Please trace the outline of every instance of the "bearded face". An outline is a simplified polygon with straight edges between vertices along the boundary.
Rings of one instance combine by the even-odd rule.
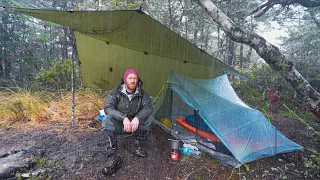
[[[128,75],[125,82],[127,91],[130,92],[136,91],[135,90],[137,86],[138,80],[138,79],[137,75],[132,73]]]

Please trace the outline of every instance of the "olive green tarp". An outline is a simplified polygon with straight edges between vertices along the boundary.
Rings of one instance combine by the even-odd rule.
[[[144,81],[144,87],[151,95],[155,95],[167,81],[171,70],[195,78],[211,78],[216,76],[222,71],[241,77],[245,77],[234,69],[213,57],[178,35],[143,12],[138,10],[91,11],[69,11],[47,10],[16,8],[7,8],[7,9],[18,12],[75,29],[76,44],[81,65],[81,71],[83,83],[87,87],[109,89],[118,84],[125,70],[129,68],[134,68],[138,70],[140,78]]]

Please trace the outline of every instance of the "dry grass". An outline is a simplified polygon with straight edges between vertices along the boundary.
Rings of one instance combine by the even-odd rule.
[[[20,91],[16,92],[10,91],[6,91],[8,92],[1,92],[0,95],[0,119],[14,123],[20,121],[27,121],[25,120],[34,121],[41,121],[45,116],[48,103],[43,99],[41,99],[41,94],[39,93],[35,93],[28,91]]]
[[[64,122],[71,121],[72,109],[72,96],[71,92],[62,91],[53,93],[47,92],[32,92],[24,90],[16,92],[10,91],[4,92],[0,92],[0,120],[1,120],[0,124],[14,124],[18,122],[24,122],[28,121],[29,123],[38,124],[38,125],[55,122]],[[104,100],[103,95],[92,90],[78,90],[75,94],[75,117],[90,118],[95,118],[99,115],[99,110],[103,109]]]
[[[100,95],[94,91],[88,90],[80,90],[82,91],[77,91],[75,94],[75,116],[78,117],[83,117],[90,118],[97,117],[99,112],[99,110],[103,109],[104,99],[102,95]],[[51,113],[51,119],[57,121],[59,121],[65,119],[70,119],[72,114],[72,108],[71,104],[72,100],[72,96],[71,92],[65,92],[67,93],[60,94],[59,99],[50,103],[50,107],[49,109]]]

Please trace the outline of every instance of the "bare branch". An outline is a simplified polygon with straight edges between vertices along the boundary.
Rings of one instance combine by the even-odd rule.
[[[314,11],[309,11],[309,13],[312,19],[316,24],[319,29],[320,29],[320,22],[316,17]]]
[[[254,10],[249,13],[251,15],[258,12],[259,11],[267,6],[269,1],[268,2],[258,7]]]
[[[257,18],[260,17],[265,14],[268,10],[272,8],[275,4],[274,2],[268,3],[270,2],[269,0],[267,4],[266,2],[267,6],[265,8],[256,15],[253,17]]]
[[[320,6],[320,1],[318,0],[279,0],[281,1],[290,2],[292,1],[291,5],[292,4],[296,3],[299,4],[304,7],[310,8],[312,7],[316,7]]]
[[[267,2],[258,7],[254,10],[250,12],[250,15],[252,15],[256,13],[259,13],[253,17],[260,17],[265,14],[268,10],[272,8],[273,6],[278,4],[284,6],[282,7],[288,6],[292,4],[299,4],[304,7],[310,8],[312,7],[316,7],[320,6],[320,1],[318,0],[268,0]]]

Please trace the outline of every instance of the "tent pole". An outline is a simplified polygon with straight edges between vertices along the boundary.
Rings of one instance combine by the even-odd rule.
[[[198,125],[199,117],[198,110],[194,110],[194,116],[196,131],[196,139],[198,136],[197,137],[198,134],[198,127],[199,123]]]
[[[174,119],[172,115],[173,107],[173,92],[171,88],[170,91],[170,114],[171,124],[174,120]]]
[[[71,83],[72,89],[72,127],[74,127],[74,111],[75,107],[74,98],[74,58],[72,58],[72,75],[71,73],[72,79]]]

